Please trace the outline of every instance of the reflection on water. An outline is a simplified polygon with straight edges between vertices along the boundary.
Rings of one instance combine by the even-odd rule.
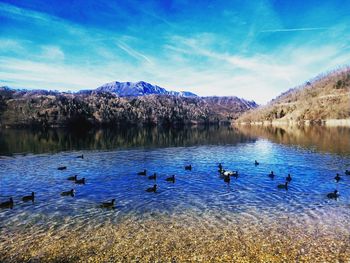
[[[4,129],[0,131],[0,155],[11,155],[15,153],[34,153],[34,154],[51,152],[89,150],[104,150],[120,148],[127,148],[144,147],[148,148],[157,147],[184,147],[200,145],[233,145],[239,143],[251,142],[263,138],[278,143],[303,147],[325,152],[340,154],[350,154],[350,127],[342,127],[306,126],[299,127],[293,126],[273,127],[275,126],[238,126],[232,127],[228,126],[220,127],[215,126],[205,127],[199,127],[171,129],[153,128],[138,128],[134,127],[128,128],[93,130],[88,130],[84,132],[71,131],[62,129],[48,130]]]
[[[125,148],[144,147],[148,148],[155,147],[183,147],[199,145],[204,145],[219,144],[223,145],[228,144],[235,144],[254,140],[248,136],[239,133],[235,128],[229,127],[217,127],[212,126],[208,127],[200,127],[172,129],[150,128],[122,128],[115,130],[108,129],[80,131],[72,131],[60,129],[54,130],[18,130],[6,129],[0,130],[0,155],[10,155],[16,153],[39,153],[86,150],[101,150],[121,148]]]
[[[345,176],[344,171],[350,167],[349,129],[325,128],[284,129],[240,126],[242,127],[204,127],[163,130],[156,129],[102,130],[76,134],[65,131],[31,132],[23,130],[3,130],[1,134],[0,183],[0,202],[11,196],[15,199],[14,209],[0,209],[0,258],[15,262],[19,260],[26,261],[32,258],[61,261],[78,261],[90,256],[95,262],[108,261],[153,261],[157,259],[164,261],[176,260],[231,261],[298,261],[309,260],[324,261],[345,260],[350,258],[350,246],[348,240],[350,232],[350,176]],[[239,177],[226,184],[217,171],[217,163],[222,163],[225,168],[239,171]],[[107,210],[99,207],[100,202],[116,198],[116,208]],[[86,178],[86,185],[77,185],[66,179],[73,174]],[[288,191],[277,189],[277,185],[283,183],[288,173],[293,176]],[[144,169],[158,174],[156,182],[136,173]],[[28,195],[33,190],[36,194],[35,203],[26,203],[21,200],[22,195]],[[326,194],[336,189],[342,194],[338,200],[328,200]],[[146,193],[146,189],[155,183],[159,186],[157,193]],[[75,189],[77,195],[61,197],[60,192]],[[166,178],[173,174],[177,175],[175,183],[166,182]],[[341,173],[342,180],[337,184],[333,179],[336,173]],[[273,169],[276,175],[273,180],[266,175]],[[192,163],[193,171],[185,171],[184,166]],[[67,166],[67,170],[59,171],[57,166]],[[84,153],[84,160],[75,157]],[[261,163],[257,166],[253,165],[255,159]],[[20,156],[14,153],[29,153]]]
[[[274,142],[283,144],[300,146],[313,149],[324,152],[329,152],[339,154],[350,154],[350,127],[336,127],[314,126],[283,126],[279,127],[269,126],[244,126],[237,126],[238,131],[245,135],[254,138],[265,138]]]

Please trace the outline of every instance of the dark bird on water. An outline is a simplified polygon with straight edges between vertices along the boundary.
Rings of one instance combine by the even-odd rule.
[[[67,191],[61,192],[61,196],[70,196],[74,197],[74,191],[75,193],[74,189],[69,190],[71,191]]]
[[[350,170],[346,170],[345,173],[346,175],[350,175]]]
[[[283,189],[288,190],[288,182],[285,182],[285,184],[280,184],[277,186],[279,189]]]
[[[156,180],[157,178],[157,176],[155,172],[154,174],[149,176],[148,179],[152,180]]]
[[[173,182],[174,184],[175,180],[175,175],[171,175],[173,176],[166,178],[166,181],[171,182]]]
[[[220,162],[218,166],[219,170],[222,170],[223,168],[222,164]]]
[[[101,207],[106,208],[114,208],[115,199],[113,199],[109,202],[102,202]]]
[[[336,199],[341,195],[339,195],[337,190],[333,190],[335,191],[327,194],[327,198],[332,199]]]
[[[259,161],[258,163],[256,159],[255,162],[256,167],[258,164],[259,166]]]
[[[22,199],[22,201],[27,202],[27,201],[31,201],[34,202],[34,198],[35,194],[36,193],[32,192],[31,195],[27,196],[24,196]]]
[[[85,178],[80,178],[82,179],[76,179],[75,182],[77,184],[85,184]]]
[[[154,186],[146,189],[146,192],[156,192],[157,188],[157,187],[156,183]]]
[[[192,170],[192,166],[191,165],[187,165],[186,167],[185,165],[185,170],[190,170],[191,171]]]
[[[230,176],[226,175],[224,177],[224,182],[225,182],[229,183],[231,179],[230,180]]]
[[[339,176],[338,172],[334,178],[336,180],[337,184],[341,179],[340,174]]]
[[[60,170],[66,170],[68,168],[65,166],[61,166],[56,169]]]
[[[76,156],[76,158],[78,158],[83,159],[84,157],[83,153],[82,155]]]
[[[140,172],[138,172],[138,175],[143,175],[144,177],[147,173],[147,172],[145,168],[144,171]]]
[[[273,179],[275,175],[273,171],[272,170],[268,176]]]
[[[0,208],[10,208],[12,209],[14,204],[12,196],[9,200],[10,201],[7,201],[0,203]]]
[[[76,181],[77,179],[77,175],[75,175],[68,177],[67,180]]]
[[[286,176],[286,181],[289,182],[291,182],[292,178],[290,174],[288,174],[287,178]]]

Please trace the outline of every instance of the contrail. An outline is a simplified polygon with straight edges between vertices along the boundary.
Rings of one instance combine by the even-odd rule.
[[[307,28],[307,27],[305,28],[294,28],[278,29],[274,29],[259,31],[264,33],[267,32],[285,32],[302,31],[308,31],[325,30],[330,28],[324,27],[311,27]]]
[[[149,64],[153,64],[151,60],[146,56],[139,52],[133,49],[124,43],[118,41],[117,46],[121,49],[123,50],[131,56],[135,58],[136,59],[142,59],[149,63]]]

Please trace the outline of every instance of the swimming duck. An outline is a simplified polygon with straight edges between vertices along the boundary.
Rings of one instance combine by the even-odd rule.
[[[76,158],[78,158],[83,159],[84,157],[83,153],[82,155],[76,156]]]
[[[56,169],[60,170],[66,170],[68,168],[65,166],[61,166]]]
[[[67,191],[61,192],[61,196],[70,196],[74,197],[74,191],[75,193],[74,189],[69,190],[71,191]]]
[[[25,201],[30,201],[34,202],[34,197],[35,193],[33,192],[32,191],[31,195],[27,196],[24,196],[22,199],[22,201],[27,202]]]
[[[13,206],[14,202],[13,203],[13,199],[12,197],[8,200],[10,201],[7,201],[0,203],[0,208],[11,208],[12,210]]]
[[[286,181],[289,182],[291,182],[292,178],[290,174],[288,174],[287,178],[286,176]]]
[[[115,199],[113,199],[109,202],[102,202],[101,207],[106,208],[114,208]]]
[[[155,172],[154,174],[148,177],[148,179],[152,180],[156,180],[157,178],[157,176]]]
[[[332,199],[336,199],[341,195],[339,195],[337,190],[333,190],[335,191],[327,194],[327,198]]]
[[[272,170],[268,176],[273,179],[275,175],[273,171]]]
[[[186,167],[185,165],[185,170],[190,170],[191,171],[192,170],[192,166],[191,165],[187,165]]]
[[[280,184],[277,186],[279,189],[283,189],[288,190],[288,182],[285,182],[285,184]]]
[[[334,178],[336,180],[337,184],[341,179],[340,174],[339,176],[338,172]]]
[[[75,176],[71,176],[67,178],[67,180],[76,181],[77,179],[77,175],[73,175]]]
[[[224,182],[225,182],[229,183],[231,179],[230,180],[230,176],[226,176],[225,174],[224,178]]]
[[[225,176],[231,176],[238,177],[238,171],[224,171],[223,174]]]
[[[146,189],[146,192],[156,192],[157,188],[157,187],[156,183],[154,186]]]
[[[171,182],[173,182],[174,184],[175,180],[175,175],[171,175],[173,176],[166,178],[166,181]]]
[[[346,170],[345,173],[346,175],[350,175],[350,170]]]
[[[77,184],[85,184],[85,178],[80,178],[82,179],[76,179],[75,182]]]
[[[223,169],[223,167],[221,163],[220,162],[218,166],[219,170],[219,171]]]
[[[13,206],[14,202],[13,203],[13,199],[12,197],[8,200],[10,201],[7,201],[0,203],[0,208],[11,208],[12,210]]]
[[[257,165],[255,166],[259,165],[259,161],[258,163],[256,159],[254,164]]]
[[[138,176],[139,175],[145,176],[147,172],[145,168],[144,171],[140,172],[138,172]]]

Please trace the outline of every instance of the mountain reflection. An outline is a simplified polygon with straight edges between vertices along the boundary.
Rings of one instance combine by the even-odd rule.
[[[350,154],[350,127],[336,127],[314,126],[283,126],[279,127],[269,126],[237,126],[238,132],[253,138],[262,138],[270,140],[270,141],[282,144],[299,146],[305,148],[313,149],[321,152],[325,152],[343,154]]]
[[[144,147],[148,148],[167,147],[183,147],[205,145],[233,145],[246,142],[253,142],[261,138],[267,139],[274,142],[289,145],[294,145],[314,149],[318,151],[342,154],[350,154],[350,128],[340,127],[331,127],[311,126],[299,127],[245,126],[229,127],[231,126],[212,126],[206,127],[198,126],[200,127],[172,128],[167,129],[154,127],[142,128],[131,127],[127,128],[90,130],[81,132],[61,129],[42,130],[8,129],[0,130],[0,155],[10,155],[18,153],[32,153],[37,154],[41,153],[67,151],[90,150],[104,150],[120,148],[131,148]]]

